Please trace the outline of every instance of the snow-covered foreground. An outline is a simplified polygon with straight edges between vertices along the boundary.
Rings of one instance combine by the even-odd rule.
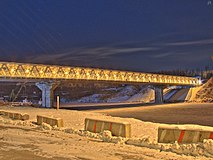
[[[17,121],[1,118],[0,123],[0,159],[11,159],[15,156],[19,159],[29,159],[29,157],[36,159],[46,159],[50,158],[57,159],[114,159],[132,159],[130,160],[139,159],[205,159],[210,159],[213,154],[213,140],[206,141],[203,143],[190,145],[168,144],[159,144],[156,142],[157,138],[157,127],[163,124],[145,122],[131,118],[125,118],[113,117],[98,113],[77,111],[65,110],[44,109],[25,107],[19,108],[21,107],[12,108],[14,107],[0,107],[0,110],[6,110],[30,113],[30,120],[26,122]],[[124,139],[116,137],[111,137],[110,133],[102,134],[94,134],[83,131],[84,125],[84,120],[86,117],[91,118],[105,119],[109,120],[130,122],[132,126],[132,139]],[[65,128],[60,129],[51,127],[45,124],[41,128],[35,124],[37,114],[59,117],[63,118],[65,123]],[[205,127],[194,125],[184,126],[187,127],[196,127],[205,129]]]
[[[79,134],[72,134],[59,131],[51,130],[52,131],[44,130],[38,130],[33,128],[27,127],[17,127],[6,125],[0,125],[1,130],[0,151],[0,159],[3,160],[15,159],[18,160],[49,160],[47,159],[56,160],[120,160],[159,160],[159,159],[166,160],[194,160],[196,159],[209,160],[211,159],[203,156],[197,157],[182,155],[178,155],[174,153],[161,151],[158,149],[151,149],[147,147],[139,147],[132,145],[118,144],[103,142],[101,140],[77,135]]]

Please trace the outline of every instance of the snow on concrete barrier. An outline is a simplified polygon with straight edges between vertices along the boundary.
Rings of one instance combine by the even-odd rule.
[[[29,115],[25,113],[24,114],[15,112],[7,111],[0,111],[0,115],[2,115],[8,118],[14,119],[17,120],[29,120]]]
[[[158,130],[158,142],[161,143],[172,143],[176,142],[181,143],[192,143],[203,142],[204,139],[213,139],[213,130],[209,131],[208,130],[196,129],[181,129],[174,127],[159,127]]]
[[[31,106],[32,104],[32,102],[10,102],[9,104],[12,106]]]
[[[113,136],[117,136],[129,138],[131,137],[131,124],[130,124],[127,122],[119,122],[103,120],[94,119],[86,118],[85,121],[85,130],[88,131],[96,133],[104,132],[102,131],[107,130],[111,131],[111,132]]]
[[[200,131],[200,140],[202,143],[204,139],[212,139],[213,141],[213,131]]]
[[[37,115],[37,123],[38,125],[42,125],[42,123],[46,123],[50,125],[51,126],[63,127],[64,126],[63,119],[61,118],[49,117],[45,116]]]
[[[4,111],[0,110],[0,115],[4,115]]]

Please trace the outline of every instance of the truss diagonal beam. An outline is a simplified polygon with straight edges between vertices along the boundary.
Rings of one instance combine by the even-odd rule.
[[[0,62],[0,79],[6,79],[10,78],[15,79],[50,79],[73,80],[82,80],[105,81],[125,82],[130,83],[145,83],[156,84],[179,85],[190,85],[194,86],[199,85],[199,80],[196,78],[180,76],[176,76],[156,74],[149,73],[133,72],[127,71],[111,70],[91,68],[70,67],[66,66],[47,65],[39,64],[16,63],[10,62]]]

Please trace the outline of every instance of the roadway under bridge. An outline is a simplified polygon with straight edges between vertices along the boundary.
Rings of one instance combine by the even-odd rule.
[[[21,63],[9,62],[0,62],[0,81],[31,81],[35,82],[37,87],[42,91],[42,107],[52,107],[53,103],[53,97],[55,89],[61,81],[68,80],[81,81],[79,80],[88,81],[94,81],[113,82],[127,84],[150,84],[154,86],[155,92],[155,103],[163,103],[163,89],[166,86],[195,86],[200,85],[200,81],[196,78],[180,76],[176,76],[157,74],[136,72],[115,70],[100,69],[94,68],[73,67],[65,66],[48,65],[38,64]]]

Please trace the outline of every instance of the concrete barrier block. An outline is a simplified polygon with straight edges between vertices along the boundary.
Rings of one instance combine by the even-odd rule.
[[[44,122],[43,117],[38,115],[37,116],[37,124],[40,125],[43,123],[41,122],[47,123],[45,122]]]
[[[0,115],[4,115],[4,111],[0,110]]]
[[[13,116],[9,118],[20,120],[22,120],[22,115],[19,113],[13,113]]]
[[[4,116],[9,118],[9,112],[5,111],[4,112]]]
[[[8,112],[8,118],[14,119],[14,114],[16,113],[10,112]],[[17,114],[18,114],[18,113],[17,112]]]
[[[204,139],[213,139],[213,131],[200,131],[200,140],[202,143]]]
[[[40,125],[43,123],[43,122],[48,124],[52,126],[63,127],[64,126],[63,119],[60,118],[50,117],[45,116],[37,115],[37,124]]]
[[[158,142],[161,143],[174,143],[176,140],[179,143],[192,143],[203,142],[204,139],[213,139],[213,131],[206,131],[199,129],[180,129],[172,127],[171,128],[159,127],[158,130]]]
[[[104,132],[102,131],[107,130],[111,131],[113,136],[119,136],[129,138],[131,137],[131,124],[130,124],[127,122],[119,122],[103,120],[87,118],[85,120],[85,130],[88,131],[96,133]]]
[[[174,143],[176,141],[179,143],[187,143],[198,142],[199,140],[199,131],[183,130],[172,128],[160,128],[159,126],[158,131],[158,142],[161,143]]]
[[[17,120],[29,120],[29,115],[25,113],[26,114],[23,114],[15,112],[7,111],[1,111],[1,115],[3,115],[5,117]]]
[[[21,115],[21,119],[24,120],[29,120],[30,117],[29,114],[25,113]]]

